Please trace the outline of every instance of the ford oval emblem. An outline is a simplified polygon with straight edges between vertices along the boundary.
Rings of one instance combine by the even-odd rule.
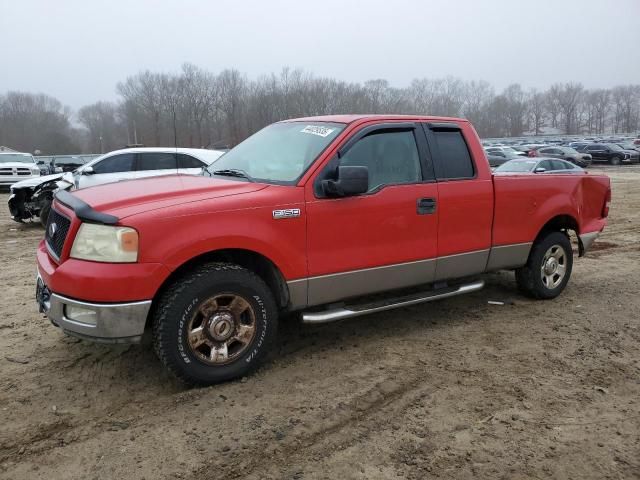
[[[57,224],[54,222],[50,224],[49,229],[49,233],[50,237],[54,237],[55,234],[57,230]]]

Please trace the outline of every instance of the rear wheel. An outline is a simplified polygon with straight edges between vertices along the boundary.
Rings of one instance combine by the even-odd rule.
[[[562,232],[550,232],[534,243],[527,264],[523,267],[516,270],[516,280],[519,289],[528,296],[539,299],[549,299],[557,297],[564,289],[571,275],[573,259],[573,254],[570,241],[567,235]]]
[[[278,311],[271,292],[262,279],[252,272],[237,265],[226,263],[211,263],[202,266],[178,280],[162,295],[154,314],[153,333],[154,347],[158,356],[170,372],[186,383],[194,385],[209,385],[246,375],[259,365],[276,334]]]

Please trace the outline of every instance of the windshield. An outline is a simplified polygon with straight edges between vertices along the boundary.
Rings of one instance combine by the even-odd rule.
[[[614,151],[620,151],[624,150],[618,145],[614,144],[606,144],[606,146],[610,149]]]
[[[566,153],[571,154],[575,154],[579,153],[578,151],[573,148],[569,147],[563,147],[562,150]]]
[[[11,154],[2,154],[0,157],[0,163],[18,162],[25,163],[29,163],[31,164],[35,163],[33,157],[29,155]]]
[[[285,122],[273,124],[259,131],[229,151],[208,167],[206,171],[210,175],[218,175],[214,172],[227,171],[239,171],[254,180],[270,183],[280,183],[289,184],[294,182],[300,177],[319,155],[338,135],[345,128],[344,124],[321,122],[306,123],[298,122]]]
[[[527,172],[532,171],[534,167],[538,162],[535,160],[526,160],[524,161],[511,161],[507,162],[500,166],[494,171],[498,172]]]

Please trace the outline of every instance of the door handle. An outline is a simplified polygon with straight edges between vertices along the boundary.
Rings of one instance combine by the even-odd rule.
[[[417,200],[417,214],[420,215],[433,214],[436,210],[436,202],[435,198],[421,198]]]

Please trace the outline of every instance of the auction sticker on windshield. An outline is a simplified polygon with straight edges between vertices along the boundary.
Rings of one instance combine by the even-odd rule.
[[[302,128],[301,133],[306,133],[316,135],[323,137],[326,137],[332,133],[335,129],[325,127],[321,126],[314,126],[308,125],[303,130]]]

